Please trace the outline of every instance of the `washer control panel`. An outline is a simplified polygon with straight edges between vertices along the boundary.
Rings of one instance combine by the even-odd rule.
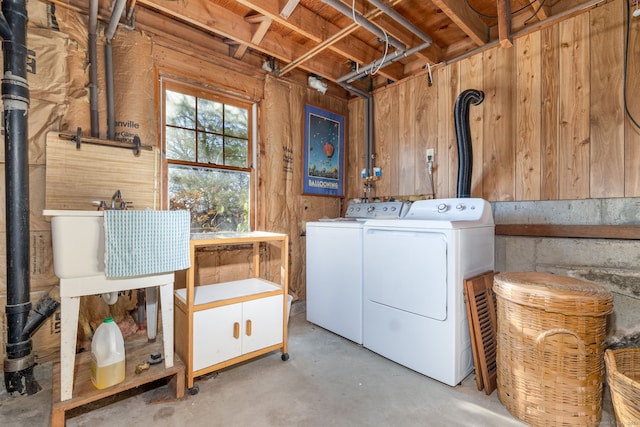
[[[486,221],[489,216],[492,220],[492,214],[490,205],[486,200],[478,198],[451,198],[447,199],[438,199],[422,200],[413,202],[404,219],[429,220],[464,221]]]
[[[347,208],[345,215],[346,218],[377,219],[396,219],[401,218],[407,213],[409,205],[405,202],[399,201],[392,201],[388,202],[366,202],[362,203],[350,202]]]

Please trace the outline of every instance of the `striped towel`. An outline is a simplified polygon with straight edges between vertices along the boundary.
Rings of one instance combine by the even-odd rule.
[[[105,210],[104,215],[105,239],[105,276],[110,277],[130,277],[165,273],[190,268],[189,250],[190,232],[190,216],[188,211],[128,210]]]

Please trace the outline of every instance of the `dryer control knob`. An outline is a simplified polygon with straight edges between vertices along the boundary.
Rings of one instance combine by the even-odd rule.
[[[440,203],[437,208],[439,213],[447,212],[448,208],[447,204],[443,203]]]
[[[465,209],[465,205],[461,204],[457,204],[459,205],[456,205],[456,209],[460,211],[464,210]]]

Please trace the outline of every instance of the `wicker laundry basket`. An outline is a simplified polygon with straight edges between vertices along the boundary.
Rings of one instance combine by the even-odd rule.
[[[640,348],[625,348],[614,350],[606,350],[605,355],[605,362],[607,370],[607,381],[609,386],[617,424],[620,427],[635,427],[640,426]]]
[[[604,371],[604,342],[606,330],[606,316],[613,311],[613,301],[611,293],[602,286],[570,277],[536,272],[502,273],[495,276],[494,289],[497,299],[497,373],[498,395],[501,401],[514,416],[533,426],[597,426],[601,418]]]

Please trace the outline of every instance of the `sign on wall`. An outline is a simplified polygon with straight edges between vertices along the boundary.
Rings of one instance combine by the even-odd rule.
[[[303,192],[307,194],[313,194],[329,196],[344,196],[344,138],[345,132],[343,116],[309,105],[305,105],[304,148],[304,168],[303,175],[304,179]]]

